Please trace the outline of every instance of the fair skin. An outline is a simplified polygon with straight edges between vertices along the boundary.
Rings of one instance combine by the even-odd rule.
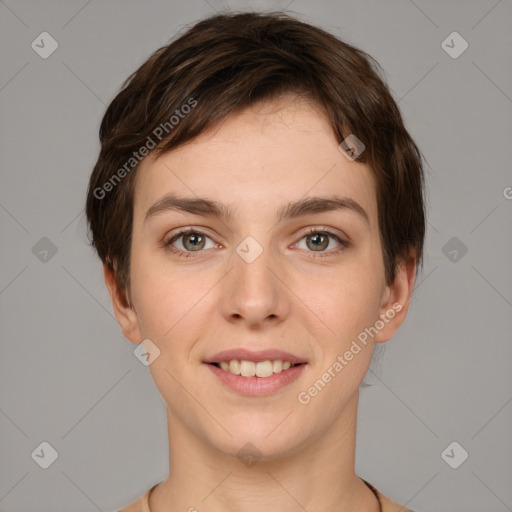
[[[290,96],[273,102],[256,105],[229,117],[191,142],[156,159],[148,157],[141,163],[136,180],[130,274],[129,306],[123,305],[112,272],[105,266],[105,278],[117,318],[126,337],[137,345],[147,338],[159,348],[161,354],[148,368],[167,405],[170,474],[150,495],[151,512],[198,510],[202,512],[304,512],[378,512],[377,498],[355,473],[355,438],[359,387],[370,364],[373,344],[389,341],[405,318],[414,281],[415,259],[399,264],[394,282],[386,284],[377,215],[375,182],[368,166],[343,156],[327,119],[310,103]],[[219,351],[234,348],[261,350],[274,347],[297,355],[308,361],[298,378],[271,395],[247,397],[226,387],[202,361]],[[373,324],[397,302],[403,306],[352,360],[306,405],[297,400],[299,393],[309,389],[365,329]],[[189,198],[205,198],[222,203],[234,211],[230,219],[175,210],[161,211],[145,220],[146,211],[168,193]],[[335,195],[353,200],[361,206],[368,218],[351,208],[309,213],[275,222],[278,211],[289,203],[312,197],[331,197]],[[172,248],[190,255],[182,258],[161,244],[189,226],[204,235],[198,251],[188,234],[172,241]],[[249,264],[235,250],[247,236],[253,237],[264,251]],[[236,454],[249,441],[262,455],[256,464],[247,467]],[[345,248],[333,237],[320,239],[307,231],[311,228],[331,232],[350,244]]]

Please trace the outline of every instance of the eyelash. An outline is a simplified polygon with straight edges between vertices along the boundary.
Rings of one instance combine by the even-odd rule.
[[[311,228],[305,233],[301,237],[299,241],[313,234],[323,234],[335,239],[339,243],[338,247],[329,251],[322,251],[318,252],[314,251],[306,251],[312,253],[313,259],[317,258],[330,257],[336,255],[340,253],[350,245],[349,242],[341,238],[337,235],[328,230],[325,227],[321,229],[315,228]]]
[[[325,229],[311,228],[300,238],[299,241],[308,236],[315,234],[323,234],[335,239],[340,245],[336,248],[326,252],[306,251],[313,253],[312,259],[335,256],[350,246],[349,242],[341,238],[337,235]],[[202,251],[183,251],[173,247],[172,243],[184,235],[191,234],[199,234],[209,238],[206,234],[196,229],[190,228],[179,232],[170,238],[163,241],[162,243],[163,247],[179,257],[183,257],[187,258],[192,257],[194,252],[204,252]]]

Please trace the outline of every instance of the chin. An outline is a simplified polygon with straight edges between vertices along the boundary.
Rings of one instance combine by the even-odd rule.
[[[226,428],[233,434],[233,438],[227,435],[219,439],[211,441],[215,448],[229,457],[238,458],[241,462],[250,461],[246,464],[250,467],[251,461],[271,461],[285,458],[300,450],[307,441],[307,435],[299,435],[292,424],[285,426],[286,420],[280,425],[286,415],[280,415],[271,425],[266,421],[259,424],[253,421],[240,424],[231,424]]]

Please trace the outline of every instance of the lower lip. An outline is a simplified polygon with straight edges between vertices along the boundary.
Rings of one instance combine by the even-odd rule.
[[[275,373],[268,377],[246,377],[235,375],[230,372],[225,371],[211,364],[206,364],[215,375],[226,385],[233,390],[241,394],[248,396],[260,396],[269,395],[276,392],[297,379],[305,368],[306,364],[297,365],[278,373]]]

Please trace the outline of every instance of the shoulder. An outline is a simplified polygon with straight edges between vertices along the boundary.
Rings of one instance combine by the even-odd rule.
[[[150,512],[149,505],[149,496],[152,491],[158,484],[155,484],[154,486],[147,490],[145,494],[130,504],[123,508],[117,511],[111,511],[114,512]]]
[[[382,512],[414,512],[406,507],[402,506],[383,495],[380,493],[378,494],[382,507]]]
[[[377,489],[371,484],[365,480],[363,481],[374,493],[378,498],[380,502],[382,512],[413,512],[412,510],[393,501],[389,498],[385,496]]]

